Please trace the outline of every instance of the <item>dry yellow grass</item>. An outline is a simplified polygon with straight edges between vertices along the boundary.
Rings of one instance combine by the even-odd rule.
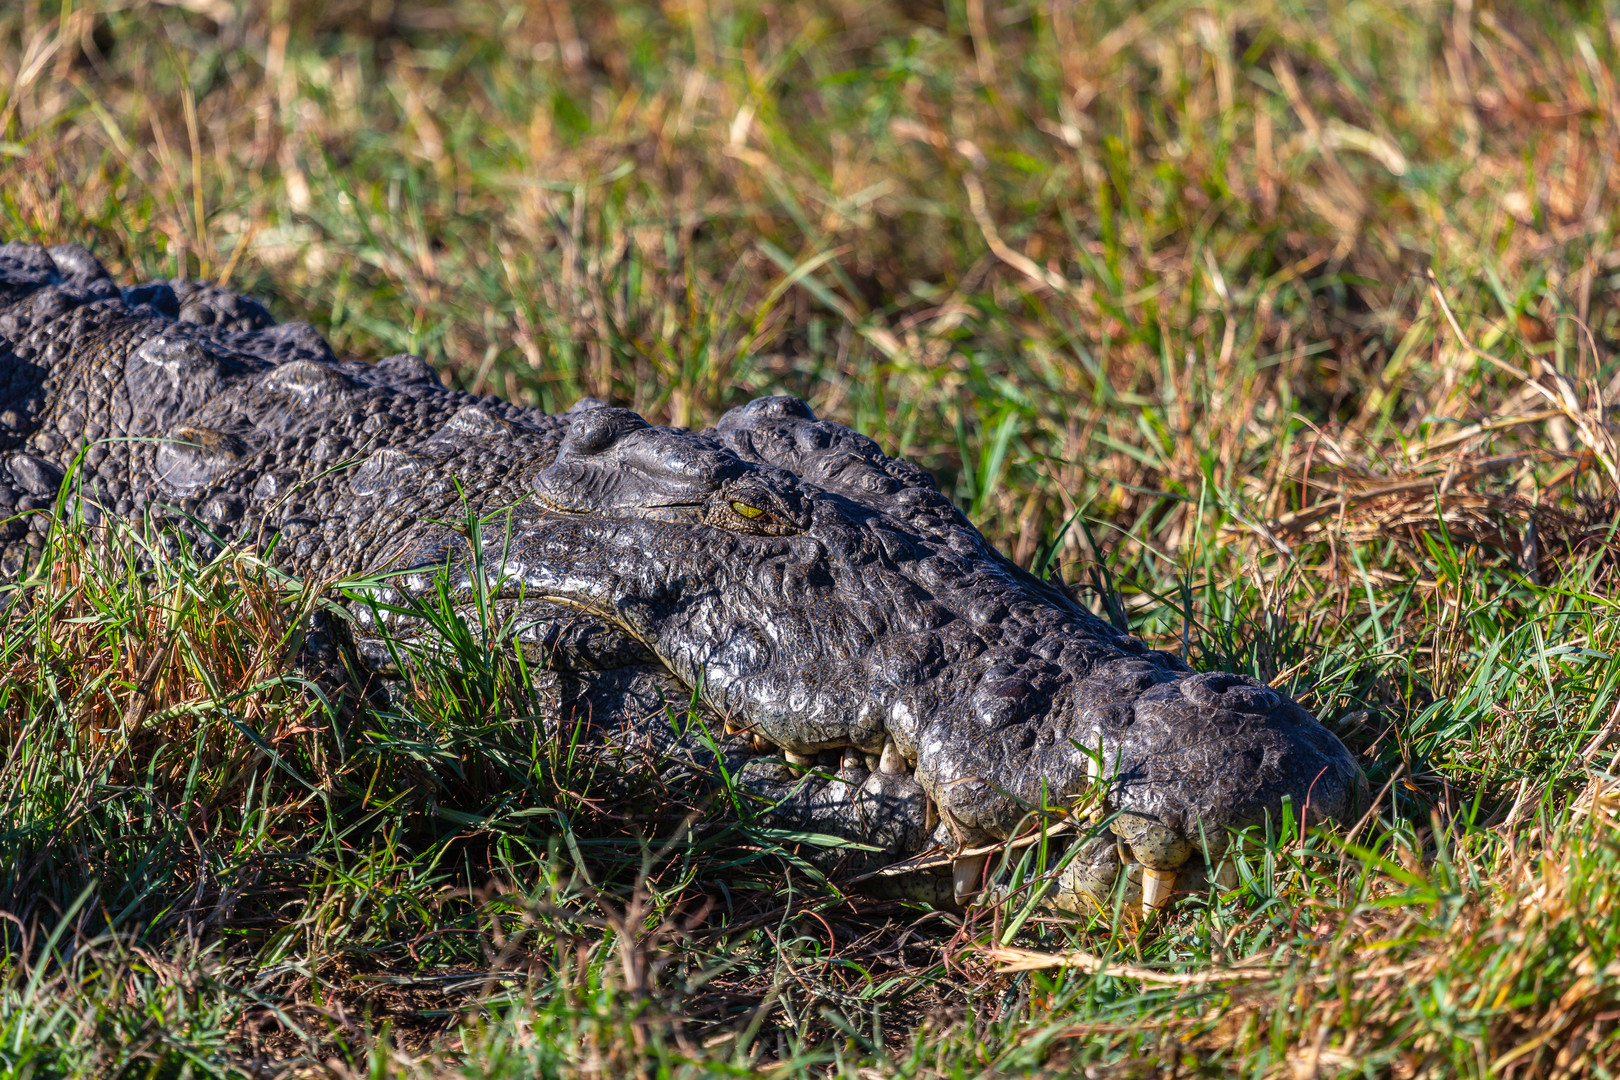
[[[0,10],[0,231],[10,238],[89,243],[120,275],[207,277],[253,291],[360,356],[420,350],[458,384],[560,409],[588,392],[677,423],[703,423],[751,393],[790,391],[923,463],[1014,558],[1062,573],[1089,601],[1164,647],[1287,685],[1364,754],[1381,801],[1349,846],[1328,837],[1279,839],[1256,855],[1242,888],[1151,926],[1061,922],[1011,904],[951,920],[838,895],[759,832],[680,834],[597,800],[535,734],[532,691],[511,665],[467,647],[431,665],[393,702],[322,703],[285,662],[292,617],[313,601],[230,559],[139,585],[81,537],[62,536],[48,585],[9,611],[0,650],[7,749],[0,776],[0,1068],[43,1075],[695,1075],[734,1070],[855,1074],[1575,1076],[1616,1068],[1615,641],[1613,588],[1620,277],[1620,23],[1596,10],[1464,0],[1295,4],[677,0],[655,4],[363,2],[21,3]]]

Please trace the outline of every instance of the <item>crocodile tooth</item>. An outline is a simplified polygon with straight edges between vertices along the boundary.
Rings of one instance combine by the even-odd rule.
[[[1087,752],[1085,756],[1088,782],[1095,785],[1099,780],[1104,779],[1104,772],[1105,752],[1103,744],[1100,742],[1093,748],[1094,752]]]
[[[803,754],[791,751],[784,751],[784,757],[789,764],[803,768],[807,768],[814,765],[816,761],[816,755],[812,754]]]
[[[757,752],[764,753],[769,752],[775,748],[773,743],[762,734],[756,732],[752,737],[752,743],[753,747]]]
[[[965,904],[982,891],[981,881],[988,856],[987,852],[959,857],[953,863],[953,890],[956,901],[960,904]]]
[[[1239,884],[1239,877],[1235,861],[1229,857],[1220,862],[1214,872],[1213,879],[1222,891],[1231,891],[1237,888]]]
[[[856,748],[846,748],[843,752],[841,758],[841,770],[853,771],[857,770],[866,771],[865,756]]]
[[[865,768],[869,773],[879,771],[881,763],[881,756],[878,754],[864,754],[864,760]]]
[[[880,758],[879,771],[887,775],[904,775],[909,769],[908,762],[893,740],[889,739],[885,742]]]
[[[724,720],[724,727],[726,734],[731,735],[739,734],[744,728],[729,717]]]
[[[1175,868],[1166,869],[1144,866],[1142,870],[1142,904],[1144,916],[1150,914],[1155,910],[1164,906],[1169,900],[1173,891],[1178,872]]]

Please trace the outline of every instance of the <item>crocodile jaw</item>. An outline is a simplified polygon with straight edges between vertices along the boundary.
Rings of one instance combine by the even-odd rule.
[[[666,521],[613,521],[538,508],[490,526],[482,540],[483,578],[474,580],[472,547],[459,532],[424,533],[417,538],[418,565],[395,582],[417,597],[434,596],[442,579],[463,612],[498,611],[520,645],[541,647],[552,666],[614,667],[637,654],[672,671],[727,723],[726,747],[765,797],[799,783],[802,816],[830,833],[856,837],[877,808],[896,816],[888,835],[965,852],[1017,833],[1031,810],[1063,812],[1095,794],[1110,824],[1116,856],[1112,876],[1096,867],[1073,888],[1090,893],[1110,887],[1122,867],[1150,910],[1165,901],[1186,864],[1220,866],[1230,830],[1278,823],[1284,797],[1304,820],[1343,819],[1361,792],[1361,773],[1339,743],[1293,702],[1243,676],[1193,674],[1177,661],[1113,634],[1101,636],[1066,612],[1038,606],[1010,629],[1026,644],[996,648],[995,631],[945,609],[875,554],[883,545],[874,541],[861,553],[858,583],[826,572],[832,543],[852,553],[851,536],[735,537],[710,531],[701,535]],[[870,613],[877,595],[921,597],[901,633],[881,634],[837,606]],[[955,876],[959,900],[975,892],[983,856],[964,854]],[[883,776],[914,786],[912,796],[896,792]]]

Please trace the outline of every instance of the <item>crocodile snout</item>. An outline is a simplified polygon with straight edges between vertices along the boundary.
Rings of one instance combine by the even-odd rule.
[[[1072,865],[1063,886],[1071,893],[1099,900],[1109,897],[1121,873],[1127,876],[1129,894],[1149,909],[1162,905],[1176,888],[1202,889],[1210,871],[1225,885],[1234,882],[1229,850],[1234,836],[1247,829],[1277,829],[1289,813],[1294,821],[1309,824],[1346,820],[1358,812],[1368,796],[1365,776],[1343,744],[1294,701],[1252,677],[1220,672],[1191,674],[1145,688],[1111,713],[1111,730],[1088,727],[1081,734],[1097,748],[1095,777],[1104,797],[1094,819],[1108,821],[1108,832],[1093,839]]]

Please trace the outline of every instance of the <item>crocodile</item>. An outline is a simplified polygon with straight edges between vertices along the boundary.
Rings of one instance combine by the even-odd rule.
[[[121,288],[87,249],[9,243],[0,253],[0,577],[25,574],[59,511],[153,522],[206,554],[239,545],[310,582],[350,581],[348,637],[361,664],[395,673],[415,647],[432,647],[435,604],[483,620],[560,681],[560,719],[582,722],[605,753],[648,753],[686,783],[707,784],[719,770],[771,820],[852,841],[847,868],[871,875],[932,866],[943,902],[967,903],[983,889],[988,850],[1086,806],[1056,891],[1073,903],[1124,893],[1149,912],[1180,891],[1229,880],[1234,837],[1251,827],[1347,820],[1367,799],[1367,780],[1345,745],[1294,700],[1250,676],[1197,671],[1093,615],[1059,583],[1034,576],[998,552],[924,471],[792,397],[764,397],[726,412],[710,430],[671,428],[589,398],[560,414],[446,388],[420,356],[342,360],[308,323],[276,321],[257,300],[208,283],[163,280]]]

